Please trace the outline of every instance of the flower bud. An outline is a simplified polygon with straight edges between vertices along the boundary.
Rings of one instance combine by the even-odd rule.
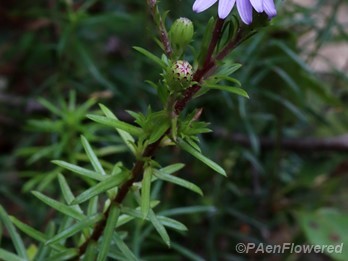
[[[191,84],[193,77],[193,69],[189,62],[181,60],[178,60],[169,68],[166,77],[166,81],[170,89],[171,89],[175,91],[179,91],[188,88]]]
[[[180,48],[185,48],[191,41],[193,37],[194,31],[194,27],[192,21],[187,18],[181,17],[174,22],[170,30],[170,35],[172,44]]]

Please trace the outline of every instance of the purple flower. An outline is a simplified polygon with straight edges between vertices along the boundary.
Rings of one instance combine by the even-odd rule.
[[[229,15],[233,8],[236,2],[239,14],[242,20],[245,24],[249,24],[252,22],[252,18],[253,8],[259,13],[265,12],[269,18],[276,16],[277,12],[275,7],[274,0],[200,0],[196,0],[193,5],[193,11],[198,13],[204,11],[209,8],[218,1],[219,1],[218,6],[218,14],[221,19],[225,19]]]

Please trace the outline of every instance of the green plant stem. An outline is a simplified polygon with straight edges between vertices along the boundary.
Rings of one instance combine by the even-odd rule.
[[[221,36],[221,30],[224,20],[219,19],[215,25],[212,38],[203,67],[195,72],[193,79],[199,83],[216,65],[217,60],[221,60],[244,40],[240,29],[237,34],[225,48],[214,58],[213,53]],[[140,181],[142,178],[144,170],[144,160],[138,159],[133,168],[131,174],[131,178],[124,183],[120,188],[118,193],[112,204],[120,205],[123,201],[134,183]],[[109,213],[110,207],[105,211],[103,219],[95,226],[92,234],[79,248],[79,252],[78,257],[74,260],[78,260],[85,252],[90,242],[97,241],[102,235],[105,228]],[[183,97],[174,102],[174,114],[179,115],[183,110],[187,104],[193,97],[201,87],[199,84],[196,84],[186,90]],[[162,139],[170,132],[169,128],[166,133],[157,141],[147,146],[143,153],[142,158],[151,158],[159,148]],[[154,0],[148,0],[148,3],[155,4]],[[151,6],[153,9],[155,5]]]

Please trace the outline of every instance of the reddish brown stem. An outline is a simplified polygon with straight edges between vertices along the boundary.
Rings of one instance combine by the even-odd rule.
[[[213,53],[217,45],[220,38],[221,38],[222,30],[224,23],[224,19],[220,19],[220,17],[216,22],[212,37],[211,41],[209,45],[205,60],[204,65],[203,63],[203,68],[207,66],[211,61],[212,59]]]
[[[169,38],[168,33],[165,26],[161,16],[159,14],[156,0],[147,0],[148,5],[150,9],[153,19],[158,27],[159,34],[161,42],[162,42],[164,51],[167,57],[171,57],[173,52]]]
[[[204,77],[216,67],[216,61],[222,60],[224,58],[235,48],[245,40],[243,35],[242,30],[238,30],[236,36],[218,53],[214,59],[211,57],[207,57],[205,64],[203,68],[196,71],[193,78],[194,81],[200,83]],[[187,89],[184,93],[183,97],[175,103],[174,110],[177,116],[185,108],[187,104],[193,97],[201,88],[200,84],[196,84]],[[215,47],[217,43],[216,41]]]
[[[124,183],[120,188],[115,199],[114,199],[113,203],[118,205],[122,203],[130,189],[132,185],[136,182],[141,181],[142,175],[143,175],[144,161],[142,160],[137,160],[132,170],[131,174],[131,178]],[[79,248],[79,256],[81,256],[86,250],[88,246],[91,241],[97,241],[102,234],[105,228],[110,209],[110,206],[105,213],[103,219],[96,225],[92,234]],[[143,158],[148,158],[153,156],[155,152],[158,148],[162,138],[154,143],[147,146],[143,154]]]

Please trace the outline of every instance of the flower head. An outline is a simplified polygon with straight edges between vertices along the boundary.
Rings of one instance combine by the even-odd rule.
[[[253,8],[259,13],[265,12],[268,16],[270,18],[274,17],[277,14],[274,2],[274,0],[196,0],[193,5],[193,11],[198,13],[204,11],[209,8],[218,1],[218,12],[219,18],[224,19],[229,15],[233,8],[236,3],[240,17],[245,24],[249,24],[252,22],[252,18]]]
[[[181,17],[174,22],[170,30],[171,41],[173,45],[174,44],[183,48],[190,43],[193,37],[194,33],[194,29],[192,21],[187,18]]]
[[[189,62],[188,62],[184,60],[178,60],[172,64],[170,68],[169,67],[165,76],[165,79],[170,89],[176,91],[180,91],[185,89],[190,86],[193,79],[193,69]]]

